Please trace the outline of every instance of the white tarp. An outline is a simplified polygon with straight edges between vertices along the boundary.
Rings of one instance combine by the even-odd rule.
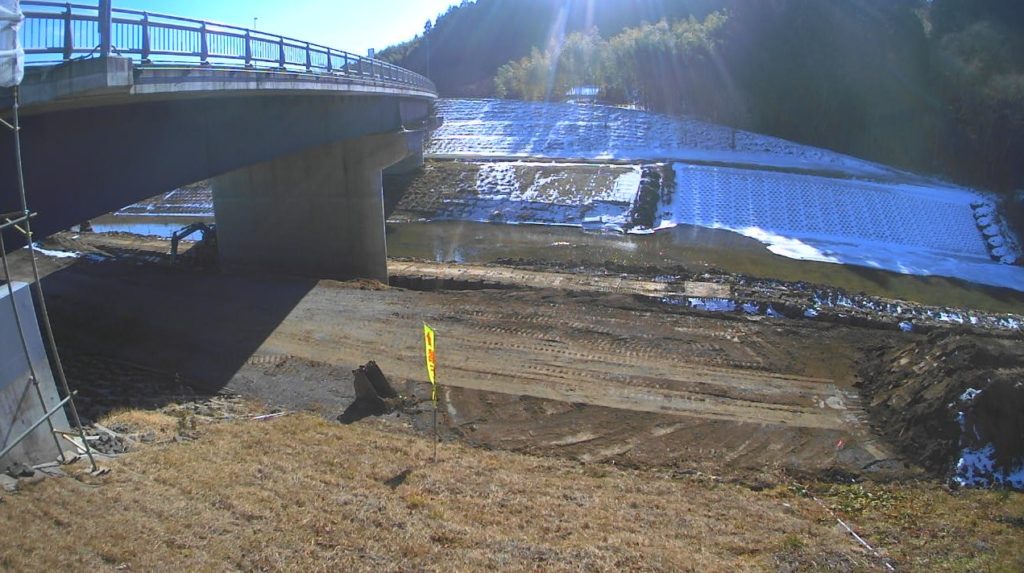
[[[20,7],[20,0],[0,0],[0,87],[11,87],[21,83],[24,70],[24,54],[18,42],[18,28],[22,21],[23,17]]]

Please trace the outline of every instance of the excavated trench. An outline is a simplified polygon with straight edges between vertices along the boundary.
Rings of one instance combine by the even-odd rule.
[[[516,285],[489,280],[470,278],[465,279],[430,276],[393,275],[389,277],[389,286],[404,289],[423,292],[450,291],[507,290],[516,289]]]
[[[1024,463],[1024,341],[1020,336],[994,337],[940,331],[896,347],[885,345],[867,351],[859,369],[860,387],[875,429],[892,443],[910,460],[940,474],[952,473],[965,448],[977,450],[991,445],[995,469],[1009,471]]]

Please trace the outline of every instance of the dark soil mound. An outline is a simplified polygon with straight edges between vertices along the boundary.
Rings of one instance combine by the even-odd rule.
[[[1010,471],[1019,465],[1024,457],[1024,378],[1019,371],[1015,380],[1004,378],[994,380],[965,412],[965,444],[977,449],[988,443],[994,444],[996,467],[1005,471]]]
[[[946,332],[936,332],[899,348],[881,347],[869,352],[859,371],[861,390],[866,397],[873,424],[877,430],[899,447],[905,456],[932,471],[945,473],[956,458],[961,442],[961,431],[956,412],[963,408],[960,398],[969,388],[983,391],[967,413],[966,426],[978,432],[973,441],[995,444],[997,466],[1008,468],[1024,459],[1024,342],[1019,339],[1005,339]]]

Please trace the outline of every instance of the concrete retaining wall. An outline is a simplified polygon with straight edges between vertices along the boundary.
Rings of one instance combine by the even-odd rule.
[[[30,368],[21,343],[9,292],[6,284],[0,284],[0,451],[4,448],[26,429],[41,418],[45,411],[54,407],[60,400],[42,341],[28,284],[15,282],[13,286],[15,302],[27,340],[29,353],[36,372],[45,403],[45,408],[40,402],[31,380]],[[61,453],[50,432],[49,426],[44,423],[7,455],[0,459],[0,472],[15,462],[33,465],[56,460]],[[55,427],[59,429],[68,429],[69,425],[64,413],[60,411],[51,418]]]

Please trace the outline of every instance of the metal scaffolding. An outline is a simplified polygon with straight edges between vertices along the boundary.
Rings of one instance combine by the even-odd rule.
[[[69,463],[60,444],[59,433],[52,423],[51,417],[67,405],[93,472],[99,471],[87,439],[73,398],[75,394],[71,391],[65,375],[51,325],[39,274],[31,225],[34,214],[29,210],[25,188],[21,156],[19,106],[19,90],[16,84],[13,89],[12,123],[0,120],[13,134],[17,184],[20,203],[20,211],[0,216],[0,262],[21,344],[29,370],[30,380],[45,415],[0,450],[0,459],[41,425],[46,424],[60,453],[60,461]],[[26,238],[32,272],[32,283],[38,315],[37,320],[41,323],[63,399],[58,405],[51,408],[46,403],[39,383],[39,379],[30,351],[23,318],[18,311],[3,233],[12,229],[18,231]]]

